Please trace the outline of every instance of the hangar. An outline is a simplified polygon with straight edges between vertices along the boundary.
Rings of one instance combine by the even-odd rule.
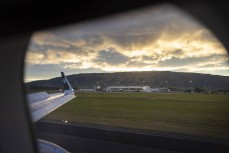
[[[109,92],[142,92],[146,91],[145,92],[149,89],[151,88],[148,86],[110,86],[108,87],[107,87],[106,91]]]
[[[170,89],[166,88],[150,88],[150,86],[110,86],[106,88],[106,91],[109,92],[154,92],[163,93],[170,92]]]

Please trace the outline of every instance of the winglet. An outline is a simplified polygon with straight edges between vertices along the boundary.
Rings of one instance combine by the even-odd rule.
[[[64,84],[64,91],[65,95],[68,94],[73,94],[74,96],[74,90],[71,86],[66,76],[65,76],[64,72],[61,72],[62,79]]]

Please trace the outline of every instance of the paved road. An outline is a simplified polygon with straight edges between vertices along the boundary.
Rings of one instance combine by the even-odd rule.
[[[79,124],[66,124],[54,122],[37,122],[36,125],[37,133],[37,137],[57,144],[62,147],[71,152],[88,153],[148,153],[156,152],[163,153],[194,152],[200,153],[207,152],[229,152],[229,147],[228,143],[221,142],[216,140],[212,140],[200,138],[196,138],[188,136],[183,136],[171,134],[159,133],[149,133],[142,131],[112,128],[108,127],[95,126]]]
[[[39,132],[38,137],[42,139],[47,140],[56,144],[71,152],[76,153],[129,153],[127,152],[136,153],[178,153],[178,152],[161,149],[147,147],[131,145],[131,144],[120,143],[111,141],[108,141],[90,138],[65,135],[55,133]]]

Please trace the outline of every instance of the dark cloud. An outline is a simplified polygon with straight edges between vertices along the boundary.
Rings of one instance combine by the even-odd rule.
[[[93,47],[96,46],[103,44],[105,40],[103,38],[102,39],[100,35],[93,36],[93,35],[89,37],[84,37],[83,40],[87,43],[85,45],[89,46],[87,45],[89,45]]]
[[[113,36],[111,35],[109,36],[114,42],[115,43],[120,46],[124,48],[129,48],[133,46],[139,46],[146,45],[150,43],[153,43],[158,37],[159,39],[159,35],[147,34],[137,35],[133,35],[125,34],[125,33],[121,35],[113,35]]]
[[[99,53],[95,61],[101,63],[105,63],[103,62],[113,65],[117,65],[122,64],[130,60],[129,59],[129,58],[124,55],[121,54],[116,51],[112,48],[110,48],[104,51],[99,52]]]
[[[60,46],[62,45],[58,45],[51,43],[53,42],[47,42],[44,44],[39,44],[35,42],[31,42],[28,51],[31,52],[35,52],[42,53],[46,54],[48,50],[59,51],[69,52],[75,54],[82,55],[86,56],[95,51],[91,50],[86,50],[82,47],[78,47],[77,45],[74,45],[74,43],[62,42],[61,43],[65,45]],[[95,44],[97,42],[90,42]],[[90,41],[94,41],[96,40],[92,40]],[[59,43],[57,42],[56,42],[57,44]]]
[[[213,36],[210,32],[206,30],[202,30],[200,36],[201,41],[202,40],[215,41],[216,41],[216,38],[214,37]]]
[[[160,55],[156,54],[152,55],[154,56],[144,56],[140,57],[142,58],[142,61],[155,61],[155,62],[159,60],[160,59]]]
[[[172,51],[171,54],[177,55],[181,55],[185,52],[181,49],[176,49]]]
[[[44,49],[43,45],[40,45],[32,41],[29,46],[28,51],[30,52],[34,51],[33,52],[39,51],[37,52],[44,52],[45,51],[45,47]]]
[[[216,60],[216,62],[219,58],[219,62],[220,60],[222,65],[228,65],[225,63],[229,61],[227,60],[223,60],[221,59],[226,57],[223,55],[209,55],[211,56],[204,57],[200,57],[184,58],[185,59],[173,57],[173,58],[163,61],[160,61],[158,64],[158,66],[162,67],[165,66],[172,67],[189,65],[193,65],[193,66],[198,63],[202,63],[206,62],[204,63],[210,62]],[[210,67],[213,65],[209,64]],[[209,66],[205,66],[203,67],[207,67]],[[202,66],[197,66],[200,67]]]
[[[171,58],[173,59],[169,59],[164,61],[161,61],[157,64],[162,67],[165,66],[171,67],[182,66],[197,63],[195,62],[200,62],[200,58],[191,58],[185,59],[175,58]]]
[[[64,46],[59,46],[48,42],[45,44],[38,44],[34,42],[33,41],[30,45],[30,48],[29,49],[36,51],[47,51],[49,49],[59,51],[64,51],[62,50],[67,51],[77,51],[82,49],[78,47],[70,44],[65,43],[67,44]],[[58,42],[54,42],[57,43],[58,45]]]
[[[155,66],[152,64],[147,64],[143,62],[145,61],[130,61],[125,65],[128,67],[142,67],[143,68],[150,65],[151,66]]]
[[[110,39],[117,45],[125,49],[129,49],[133,48],[137,46],[142,46],[152,44],[157,40],[165,33],[172,39],[176,38],[183,34],[184,32],[188,31],[190,32],[195,31],[201,27],[196,23],[192,20],[185,14],[175,7],[171,5],[166,4],[158,7],[142,10],[144,11],[133,12],[122,15],[119,15],[102,20],[82,23],[78,25],[74,25],[65,27],[58,29],[51,30],[50,34],[51,33],[55,36],[54,41],[62,43],[62,40],[67,40],[64,42],[72,42],[71,44],[80,40],[85,40],[85,46],[95,47],[102,44],[106,41],[103,37],[104,36]],[[71,51],[78,50],[77,45],[66,47],[66,51]],[[44,46],[44,50],[50,47],[60,51],[64,47]],[[207,34],[203,33],[204,37],[208,38]]]
[[[137,45],[142,45],[152,43],[158,39],[164,33],[168,33],[171,37],[176,37],[186,31],[196,30],[199,26],[192,19],[190,22],[190,18],[181,12],[175,7],[171,5],[162,5],[158,7],[142,10],[144,11],[133,12],[122,15],[118,15],[113,17],[107,18],[103,20],[83,23],[78,25],[74,25],[59,29],[55,29],[51,32],[60,39],[56,40],[64,40],[74,41],[78,39],[82,39],[86,41],[87,45],[97,45],[102,44],[105,40],[102,39],[101,36],[105,36],[113,40],[117,44],[124,48]]]

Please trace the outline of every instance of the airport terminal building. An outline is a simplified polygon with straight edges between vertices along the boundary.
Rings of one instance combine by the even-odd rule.
[[[151,88],[148,86],[110,86],[108,87],[107,87],[106,91],[109,92],[142,92],[146,91],[145,92],[149,89]]]
[[[110,86],[106,88],[106,92],[150,92],[163,93],[170,92],[170,89],[166,88],[151,88],[148,86]]]

